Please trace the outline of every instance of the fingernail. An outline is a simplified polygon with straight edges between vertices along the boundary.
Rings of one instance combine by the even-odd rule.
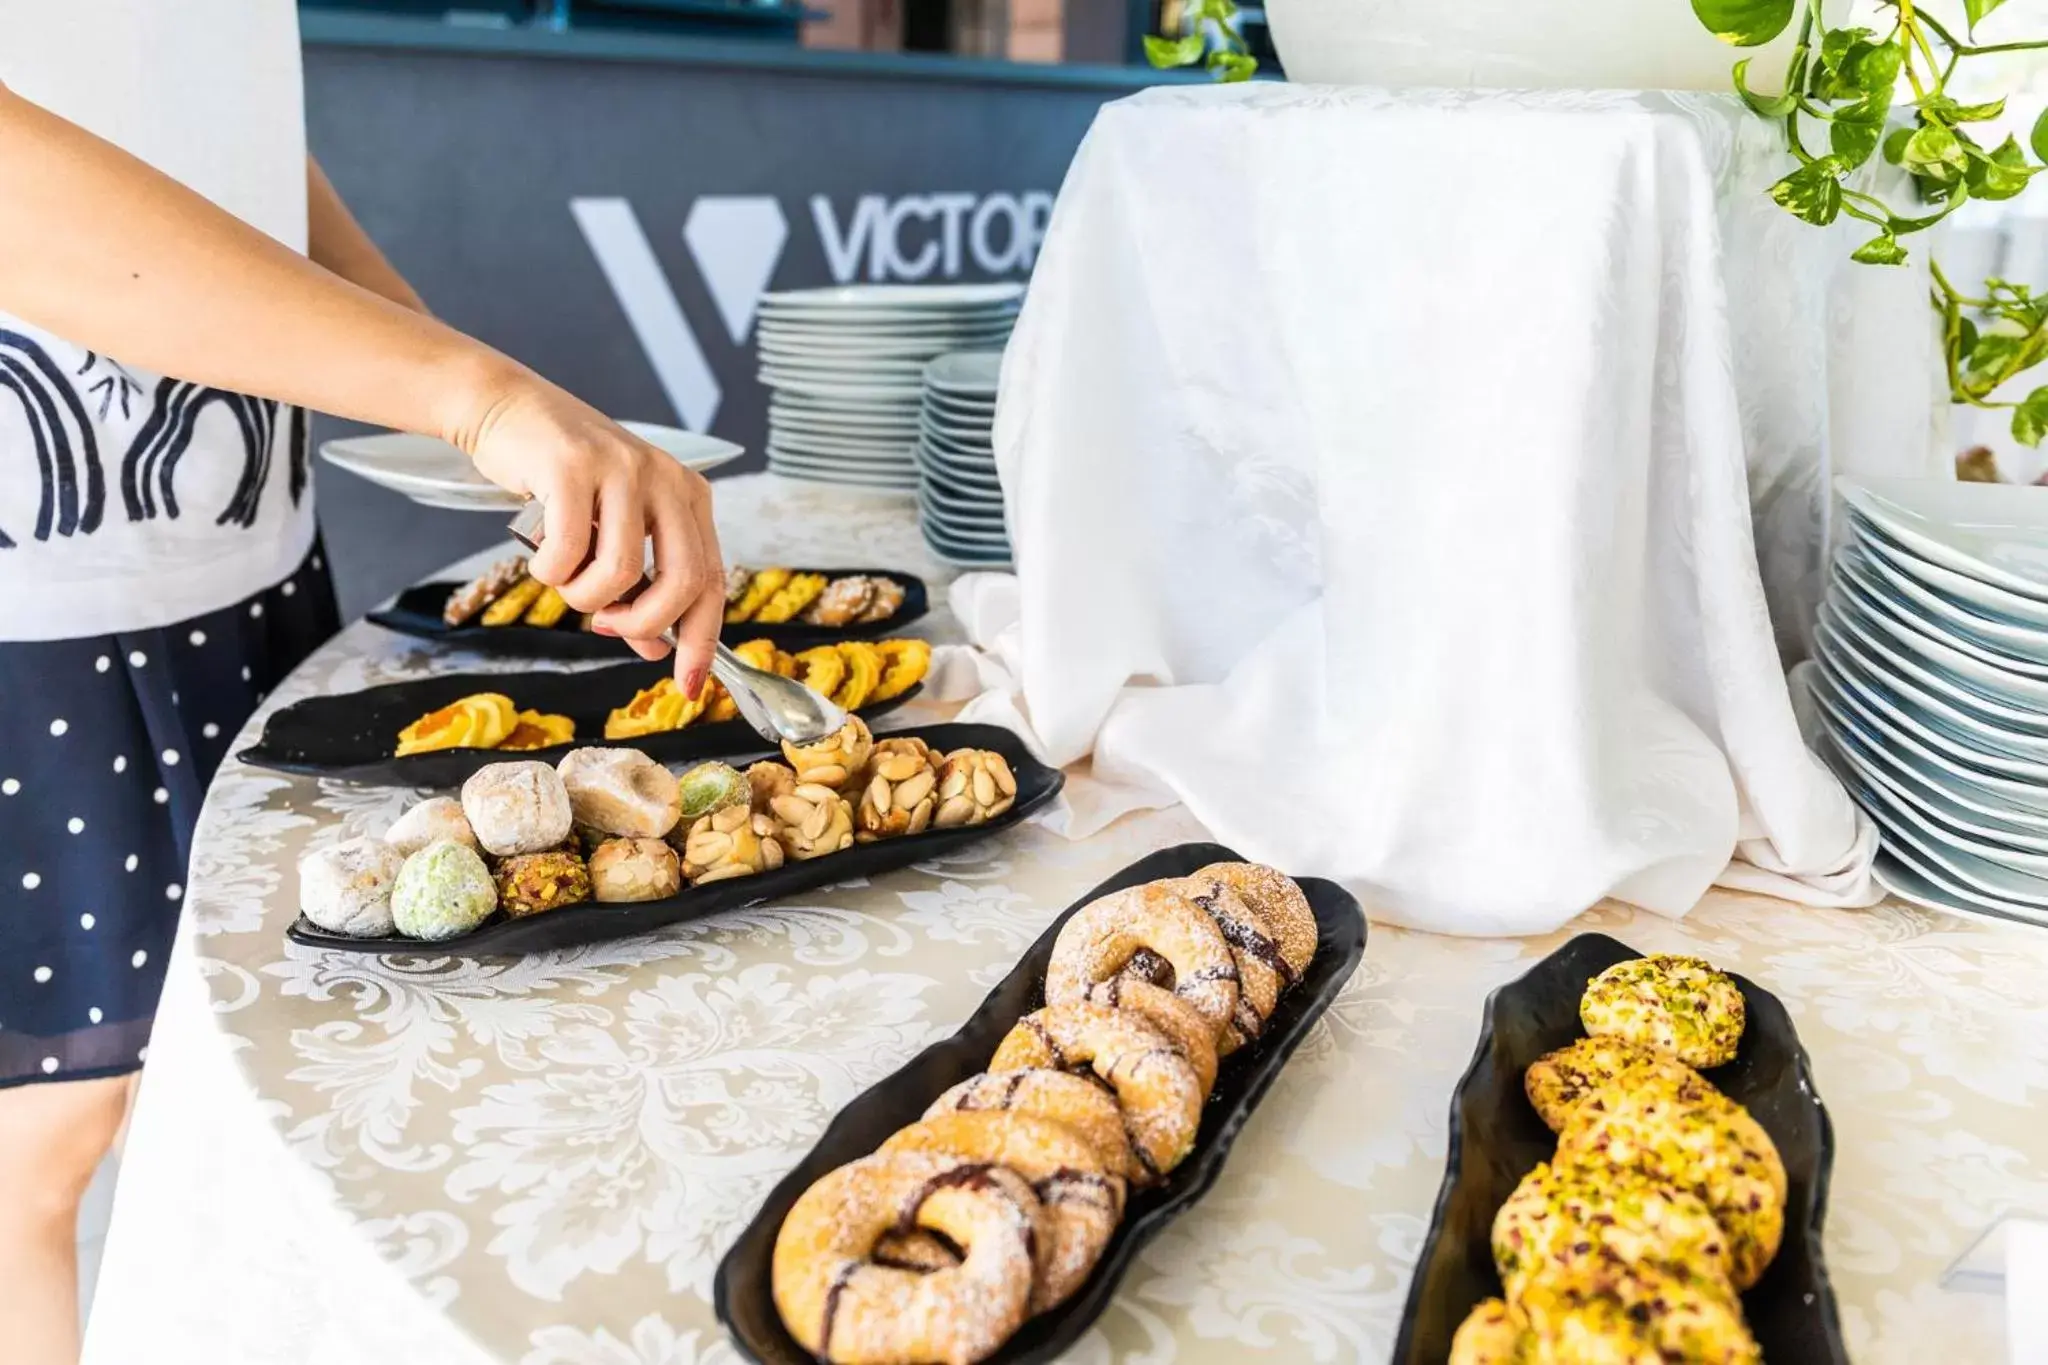
[[[593,633],[612,638],[619,638],[617,630],[603,620],[594,618],[591,624],[591,628]]]
[[[687,698],[692,701],[698,700],[705,681],[706,668],[700,665],[691,669],[687,674],[684,681],[684,691]]]

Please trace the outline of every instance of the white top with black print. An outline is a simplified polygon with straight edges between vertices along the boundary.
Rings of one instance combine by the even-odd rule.
[[[65,341],[0,312],[0,641],[72,638],[163,626],[227,605],[286,578],[310,548],[314,527],[304,417],[300,410],[143,371]],[[297,251],[306,246],[306,175],[302,83],[294,0],[0,0],[0,84],[124,148]]]

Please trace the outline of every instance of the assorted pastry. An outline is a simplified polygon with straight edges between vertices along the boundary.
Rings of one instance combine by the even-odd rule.
[[[791,654],[760,638],[738,646],[733,653],[759,669],[795,679],[848,712],[896,698],[923,680],[931,663],[931,644],[924,639],[909,638],[877,641],[840,641]],[[681,729],[701,718],[714,723],[738,718],[737,704],[715,679],[708,680],[696,701],[686,697],[671,677],[662,679],[610,713],[605,726],[606,739],[626,739]]]
[[[843,641],[789,655],[765,640],[750,641],[733,651],[756,666],[802,682],[849,712],[896,698],[925,679],[931,660],[931,643],[920,638],[877,641]],[[469,695],[423,716],[400,731],[395,750],[396,757],[455,748],[531,751],[570,743],[576,738],[574,721],[568,716],[519,709],[509,697],[494,692]],[[687,699],[670,676],[664,678],[609,714],[603,733],[607,740],[629,739],[682,729],[697,721],[719,722],[739,718],[736,704],[715,680],[707,681],[697,700]]]
[[[795,622],[826,627],[880,623],[895,616],[907,598],[902,582],[882,575],[831,576],[781,567],[757,569],[734,567],[726,572],[726,623],[781,624]],[[588,630],[589,615],[571,612],[559,593],[530,576],[526,557],[514,556],[499,562],[451,593],[442,611],[443,624],[451,628],[467,626],[554,628],[566,624]]]
[[[953,1087],[873,1154],[831,1171],[798,1197],[778,1232],[770,1271],[774,1303],[792,1338],[821,1362],[967,1365],[993,1354],[1030,1316],[1056,1308],[1087,1281],[1122,1216],[1128,1189],[1161,1183],[1190,1154],[1221,1057],[1258,1039],[1282,992],[1301,979],[1317,949],[1316,919],[1301,889],[1276,870],[1227,862],[1178,879],[1118,891],[1084,907],[1062,926],[1046,971],[1044,1007],[1020,1020],[997,1047],[987,1071]],[[941,814],[947,800],[979,800],[986,766],[954,764],[939,786]],[[845,769],[828,760],[810,771]]]
[[[755,874],[884,838],[987,823],[1012,809],[1016,779],[1001,754],[968,748],[942,754],[912,735],[875,740],[862,720],[852,716],[835,734],[807,745],[783,744],[782,761],[760,761],[743,773],[721,762],[702,763],[677,776],[646,755],[630,748],[578,748],[553,765],[531,759],[488,764],[467,779],[458,797],[437,796],[410,807],[379,838],[357,837],[311,852],[300,862],[301,908],[307,920],[328,932],[355,937],[401,936],[433,941],[469,933],[497,913],[519,919],[586,902],[615,903],[663,900],[684,888]]]
[[[1525,1073],[1525,1089],[1539,1116],[1559,1137],[1555,1156],[1529,1173],[1496,1215],[1491,1242],[1505,1294],[1473,1309],[1453,1340],[1451,1365],[1546,1365],[1595,1360],[1650,1365],[1672,1362],[1754,1365],[1762,1356],[1745,1323],[1738,1295],[1758,1281],[1776,1254],[1783,1233],[1787,1180],[1776,1146],[1753,1117],[1696,1071],[1733,1061],[1745,1027],[1743,999],[1735,981],[1698,957],[1654,956],[1616,964],[1589,982],[1579,1010],[1588,1037],[1537,1060]]]
[[[782,624],[794,621],[830,628],[887,621],[901,609],[907,593],[903,583],[882,575],[852,575],[837,577],[779,567],[752,569],[736,566],[726,572],[726,623]]]

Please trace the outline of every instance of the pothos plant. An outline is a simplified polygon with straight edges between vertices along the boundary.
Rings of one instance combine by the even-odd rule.
[[[2005,0],[1961,0],[1962,24],[1953,28],[1911,0],[1878,0],[1880,26],[1830,27],[1820,0],[1689,0],[1698,18],[1713,35],[1737,47],[1762,46],[1799,24],[1780,95],[1762,95],[1751,87],[1749,58],[1733,65],[1734,88],[1751,110],[1780,123],[1796,167],[1769,189],[1773,200],[1804,222],[1827,227],[1845,217],[1868,224],[1874,233],[1851,253],[1855,261],[1878,266],[1903,266],[1911,257],[1903,239],[1928,231],[1971,199],[2004,200],[2021,195],[2048,164],[2048,111],[2033,126],[2027,148],[2011,135],[1989,148],[1971,130],[2003,117],[2005,99],[1965,103],[1949,92],[1966,59],[2048,48],[2048,39],[1978,43],[1975,27]],[[2012,380],[2048,359],[2048,293],[1994,277],[1975,296],[1958,289],[1930,257],[1931,297],[1942,327],[1948,383],[1955,403],[2010,411],[2013,437],[2032,447],[2048,436],[2048,384],[2016,399],[1995,396]],[[1147,56],[1158,67],[1203,65],[1223,80],[1247,80],[1258,66],[1242,42],[1234,0],[1190,0],[1192,22],[1183,36],[1147,39]],[[1896,205],[1857,173],[1878,157],[1909,176],[1914,202]]]

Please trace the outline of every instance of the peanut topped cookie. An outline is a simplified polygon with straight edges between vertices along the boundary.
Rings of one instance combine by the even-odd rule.
[[[1590,1035],[1620,1037],[1671,1054],[1691,1067],[1712,1068],[1734,1059],[1745,1027],[1745,1003],[1734,980],[1702,959],[1689,956],[1657,955],[1618,963],[1593,978],[1582,997],[1579,1017]]]

